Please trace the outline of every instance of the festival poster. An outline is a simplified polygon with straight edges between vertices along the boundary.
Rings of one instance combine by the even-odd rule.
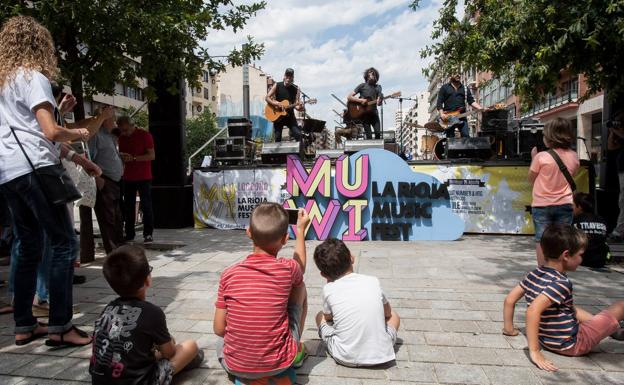
[[[261,203],[269,201],[274,202],[283,202],[285,198],[283,191],[285,183],[285,169],[270,169],[236,170],[231,169],[217,172],[208,172],[194,171],[194,219],[196,228],[213,227],[219,229],[244,229],[248,226],[250,215],[254,208]]]

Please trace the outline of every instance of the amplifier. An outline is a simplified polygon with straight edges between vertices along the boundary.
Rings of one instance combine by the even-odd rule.
[[[246,157],[246,138],[243,136],[234,136],[236,137],[220,138],[215,139],[215,155],[214,157],[215,161],[228,160],[244,160]]]
[[[482,120],[481,131],[506,131],[508,128],[508,119],[509,111],[505,109],[495,109],[497,110],[482,111]]]
[[[261,156],[262,163],[267,164],[285,164],[287,155],[296,155],[301,156],[301,151],[302,151],[300,142],[277,142],[275,143],[264,143],[262,147]]]
[[[539,152],[547,149],[543,142],[543,131],[539,129],[535,130],[524,129],[519,131],[518,146],[519,153],[520,157],[526,160],[530,160],[531,158],[530,153],[533,147],[537,147]]]
[[[228,136],[231,137],[235,137],[242,136],[247,138],[251,138],[252,128],[252,121],[243,117],[238,118],[227,118]]]
[[[350,154],[366,149],[370,148],[374,148],[383,149],[384,147],[384,141],[381,139],[376,139],[374,140],[348,140],[345,142],[344,151],[345,153]]]
[[[344,151],[339,149],[326,149],[322,150],[317,150],[315,156],[316,159],[322,155],[328,156],[331,160],[334,160],[343,155],[344,155]]]
[[[472,158],[485,160],[491,158],[492,154],[490,139],[486,137],[478,137],[474,138],[447,138],[447,159]]]

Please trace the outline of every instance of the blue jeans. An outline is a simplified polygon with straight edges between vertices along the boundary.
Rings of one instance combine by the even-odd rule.
[[[532,207],[531,212],[532,214],[535,232],[535,241],[540,242],[543,232],[549,224],[572,224],[573,220],[573,206],[570,204],[565,204],[563,205],[559,205],[540,207]]]
[[[462,138],[470,136],[468,122],[466,121],[461,121],[464,123],[460,126],[456,126],[450,128],[446,130],[445,131],[445,136],[448,138],[454,138],[455,136],[454,129],[457,127],[460,129],[460,133]]]
[[[44,248],[42,254],[42,258],[37,269],[37,276],[36,293],[39,301],[43,301],[48,302],[49,300],[48,284],[49,280],[50,260],[52,255],[49,241],[44,233]],[[14,283],[16,272],[16,263],[11,263],[10,268],[9,283],[8,292],[12,297],[14,293]],[[16,260],[20,241],[16,239],[12,244],[11,255],[11,261]]]
[[[72,284],[74,268],[73,263],[75,252],[75,239],[68,211],[66,205],[52,206],[46,198],[40,184],[32,172],[0,186],[0,190],[5,196],[11,212],[15,238],[17,242],[15,258],[12,262],[15,266],[14,295],[14,309],[15,333],[29,333],[37,327],[37,320],[32,314],[32,305],[36,288],[37,269],[40,263],[44,242],[44,232],[49,238],[51,253],[49,272],[49,297],[50,301],[49,322],[49,332],[55,334],[63,333],[72,327],[72,307],[73,299]]]

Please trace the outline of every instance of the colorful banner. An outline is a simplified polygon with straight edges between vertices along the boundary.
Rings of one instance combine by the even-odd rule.
[[[462,233],[533,234],[532,218],[526,210],[531,201],[531,186],[527,179],[529,166],[468,164],[450,164],[408,165],[394,154],[381,150],[365,150],[349,157],[343,156],[332,165],[328,158],[319,157],[313,165],[305,167],[297,157],[289,157],[286,169],[281,168],[208,172],[196,171],[194,175],[195,211],[195,225],[199,228],[209,226],[221,229],[243,229],[248,226],[250,213],[260,202],[271,201],[280,203],[287,207],[305,207],[313,220],[307,233],[308,239],[324,239],[334,237],[346,240],[392,240],[457,239]],[[582,167],[575,178],[579,191],[589,192],[588,170]]]

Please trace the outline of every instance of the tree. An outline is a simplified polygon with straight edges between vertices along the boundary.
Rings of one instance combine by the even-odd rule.
[[[215,115],[211,112],[209,107],[206,107],[201,114],[191,119],[186,119],[186,156],[188,157],[196,151],[218,132],[217,123]],[[200,152],[192,161],[192,166],[196,168],[200,166],[204,156],[213,154],[214,144],[213,143]]]
[[[119,115],[124,116],[132,116],[132,120],[135,125],[144,129],[147,129],[149,126],[149,116],[145,108],[138,111],[133,107],[128,107],[128,108],[121,110]]]
[[[184,78],[194,86],[202,73],[203,65],[207,64],[212,69],[221,69],[223,65],[210,56],[207,49],[201,47],[200,43],[207,40],[210,30],[231,29],[235,32],[241,29],[247,21],[267,4],[263,1],[236,6],[229,0],[114,0],[110,1],[54,0],[0,2],[0,22],[9,17],[20,14],[33,16],[49,29],[55,41],[62,76],[69,82],[78,103],[74,112],[78,120],[84,117],[83,98],[98,92],[112,94],[116,83],[138,87],[137,78],[156,79],[157,75],[173,80]],[[252,38],[248,36],[248,42],[238,49],[233,49],[226,58],[231,64],[238,65],[259,58],[263,51],[263,45],[254,43]],[[148,99],[154,97],[153,90],[149,86],[143,90]]]
[[[546,93],[554,91],[561,71],[586,75],[588,87],[583,99],[606,88],[612,101],[624,94],[624,73],[621,68],[624,61],[624,0],[581,0],[570,2],[539,0],[465,0],[466,17],[459,20],[456,16],[458,0],[445,0],[438,19],[434,22],[433,43],[421,52],[422,57],[432,56],[435,60],[429,71],[437,70],[445,74],[462,67],[488,71],[508,84],[513,84],[515,94],[520,96],[526,106],[542,99]],[[414,0],[410,6],[417,9],[421,0]]]

